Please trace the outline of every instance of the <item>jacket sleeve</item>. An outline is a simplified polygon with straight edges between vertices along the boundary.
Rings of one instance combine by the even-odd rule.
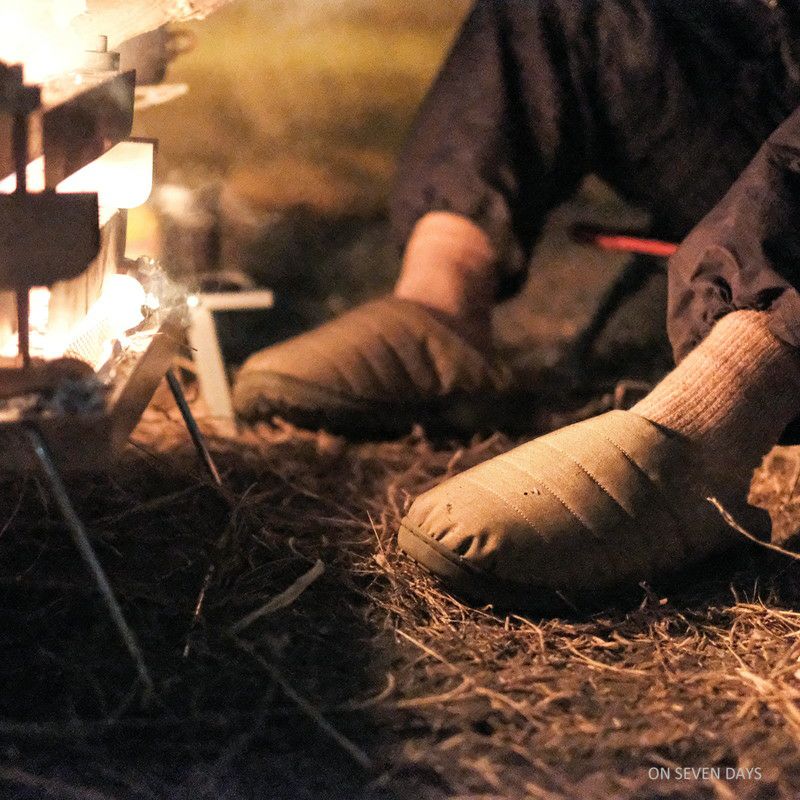
[[[697,225],[670,262],[668,328],[676,360],[680,360],[705,337],[717,319],[733,310],[748,309],[769,311],[770,327],[774,334],[790,345],[800,348],[800,112],[798,108],[764,143],[752,161],[713,210]]]

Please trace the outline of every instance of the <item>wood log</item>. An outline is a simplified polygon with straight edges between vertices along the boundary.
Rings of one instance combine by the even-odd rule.
[[[201,19],[230,2],[230,0],[88,0],[86,12],[73,19],[72,27],[82,37],[90,38],[100,35],[107,35],[110,48],[118,46],[122,43],[139,35],[156,29],[167,23]]]

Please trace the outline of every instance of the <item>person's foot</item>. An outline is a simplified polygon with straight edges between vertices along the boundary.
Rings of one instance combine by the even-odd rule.
[[[480,421],[482,394],[484,404],[508,382],[506,375],[492,364],[491,310],[495,299],[497,263],[496,253],[486,234],[469,219],[447,212],[432,212],[420,218],[406,245],[401,273],[392,296],[367,304],[318,329],[257,353],[244,364],[232,393],[236,412],[246,420],[267,419],[277,414],[297,424],[357,435],[405,433],[415,422],[448,429],[468,430]]]
[[[394,297],[387,297],[362,306],[321,327],[264,350],[246,360],[234,385],[233,399],[236,412],[247,421],[262,420],[278,415],[298,425],[326,428],[333,431],[360,435],[403,433],[415,422],[454,424],[471,396],[500,391],[506,380],[505,373],[493,365],[489,351],[483,351],[451,327],[444,316],[419,303]]]
[[[400,525],[399,547],[458,591],[483,602],[553,609],[566,599],[570,604],[591,604],[608,592],[672,574],[739,541],[706,498],[714,496],[746,527],[763,536],[769,529],[768,515],[745,503],[752,470],[773,445],[800,407],[800,356],[771,335],[764,312],[735,311],[718,322],[705,341],[631,411],[615,411],[544,436],[448,480],[417,498]]]

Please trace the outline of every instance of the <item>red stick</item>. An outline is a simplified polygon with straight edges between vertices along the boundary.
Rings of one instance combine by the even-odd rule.
[[[573,229],[573,238],[582,243],[589,244],[603,250],[622,252],[668,258],[676,252],[680,245],[673,243],[655,239],[639,237],[623,233],[602,230],[588,227],[579,226]]]

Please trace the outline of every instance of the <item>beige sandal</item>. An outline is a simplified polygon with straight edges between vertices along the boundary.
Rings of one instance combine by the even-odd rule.
[[[485,602],[553,608],[560,598],[575,606],[591,603],[611,591],[673,573],[739,541],[705,497],[711,492],[720,498],[720,491],[698,485],[697,479],[702,473],[686,440],[632,412],[613,411],[534,440],[448,480],[418,498],[400,524],[399,547],[460,592]],[[740,505],[730,510],[763,532],[764,512]]]
[[[427,308],[414,302],[387,297],[362,306],[321,327],[255,354],[242,367],[232,393],[237,414],[248,420],[267,419],[277,414],[301,425],[322,426],[341,431],[401,430],[428,414],[445,410],[470,394],[500,390],[506,381],[505,375],[490,363],[485,355],[444,324]]]

